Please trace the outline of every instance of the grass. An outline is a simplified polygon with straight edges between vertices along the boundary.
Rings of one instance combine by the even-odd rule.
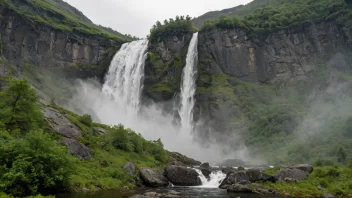
[[[5,6],[11,10],[12,10],[26,19],[33,25],[39,24],[43,24],[56,29],[66,32],[78,32],[89,35],[102,36],[119,41],[120,42],[133,40],[131,39],[127,39],[122,35],[117,35],[103,29],[101,29],[95,25],[87,23],[81,20],[62,10],[57,8],[45,0],[29,0],[24,2],[20,1],[1,0],[0,4]]]
[[[352,195],[352,169],[347,167],[344,165],[340,165],[338,166],[333,166],[321,167],[315,168],[313,172],[309,176],[306,180],[301,181],[297,181],[297,183],[286,183],[282,182],[272,183],[263,183],[264,187],[268,189],[274,189],[278,190],[282,194],[288,194],[292,197],[306,198],[315,197],[321,197],[323,194],[328,193],[332,194],[338,197],[346,197]],[[269,173],[273,173],[276,169],[272,169],[265,172]]]
[[[79,141],[89,147],[93,150],[93,156],[90,160],[81,161],[77,160],[76,173],[72,176],[70,184],[71,188],[70,191],[76,191],[85,188],[96,190],[102,189],[106,190],[111,189],[116,189],[124,187],[135,188],[135,181],[139,174],[131,175],[127,175],[122,168],[125,163],[130,162],[134,163],[138,172],[138,168],[143,167],[158,169],[162,169],[167,165],[156,160],[154,156],[149,154],[141,154],[133,152],[128,152],[114,148],[111,144],[106,144],[108,136],[107,135],[103,136],[92,134],[94,128],[99,127],[108,131],[110,127],[104,124],[94,123],[89,127],[81,122],[81,116],[60,107],[52,103],[49,107],[51,107],[57,110],[67,118],[70,122],[74,124],[82,130],[83,136]]]

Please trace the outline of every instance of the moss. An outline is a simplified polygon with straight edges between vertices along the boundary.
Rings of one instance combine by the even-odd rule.
[[[275,167],[273,168],[267,169],[264,171],[266,174],[274,176],[280,169],[280,167]]]

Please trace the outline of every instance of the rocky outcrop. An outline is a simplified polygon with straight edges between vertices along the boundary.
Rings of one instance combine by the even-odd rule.
[[[77,31],[65,31],[58,30],[38,22],[31,22],[24,17],[19,15],[15,12],[5,7],[0,7],[0,24],[1,28],[0,33],[1,40],[4,45],[1,50],[8,63],[16,67],[22,73],[26,62],[34,65],[54,71],[56,75],[61,75],[65,77],[81,78],[94,77],[96,76],[103,79],[109,65],[111,57],[121,45],[120,41],[114,40],[107,37],[87,34]],[[91,67],[86,66],[99,65],[93,71]]]
[[[179,186],[197,186],[202,185],[201,181],[197,172],[193,169],[185,167],[180,166],[176,166],[172,165],[173,166],[169,166],[165,169],[165,173],[164,173],[167,179],[173,184]]]
[[[224,161],[220,164],[220,166],[229,167],[239,167],[243,166],[241,167],[245,166],[245,164],[243,160],[237,159],[228,159]]]
[[[306,164],[298,164],[296,165],[292,165],[287,167],[287,168],[294,169],[298,169],[303,171],[309,174],[313,172],[313,168],[314,169],[312,165]]]
[[[82,137],[82,131],[72,124],[70,122],[65,116],[56,110],[52,108],[44,108],[42,111],[45,118],[52,129],[57,133],[64,137],[69,138],[77,139],[81,137]]]
[[[181,80],[182,70],[185,65],[185,61],[187,53],[188,46],[192,37],[192,33],[186,33],[188,34],[178,35],[179,36],[171,35],[166,37],[160,38],[159,42],[151,42],[148,49],[149,53],[146,61],[145,68],[144,91],[143,89],[144,96],[151,99],[155,101],[168,101],[173,98],[175,94],[180,92],[180,84]]]
[[[69,138],[62,137],[62,142],[69,148],[69,152],[72,156],[73,155],[82,160],[86,160],[91,158],[92,157],[91,153],[91,149],[86,146],[82,144],[77,140]]]
[[[305,172],[299,169],[282,169],[277,173],[276,172],[275,177],[277,180],[286,181],[292,181],[292,179],[295,180],[303,180],[307,178],[308,174]]]
[[[240,171],[229,173],[226,177],[222,182],[219,187],[223,189],[225,189],[229,188],[229,186],[240,183],[244,182],[248,182],[253,183],[260,181],[266,181],[275,182],[276,180],[277,179],[272,176],[268,175],[258,170],[247,170],[243,171]]]
[[[168,165],[186,166],[197,166],[201,165],[201,162],[194,159],[188,157],[176,152],[171,152],[169,156],[169,160]]]
[[[147,168],[141,168],[139,169],[140,175],[140,177],[145,185],[149,187],[153,187],[168,186],[169,184],[168,180],[163,176],[163,174],[157,171]]]
[[[127,175],[132,175],[136,174],[136,168],[134,164],[135,163],[129,162],[127,162],[123,167],[123,169],[129,174]]]

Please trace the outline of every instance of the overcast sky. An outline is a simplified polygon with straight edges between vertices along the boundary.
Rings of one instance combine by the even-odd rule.
[[[233,7],[242,4],[246,4],[252,0],[171,0],[95,0],[64,0],[82,12],[95,23],[110,27],[124,34],[129,34],[140,37],[144,37],[148,34],[151,27],[157,20],[162,21],[169,18],[174,17],[177,15],[189,15],[192,17],[197,17],[209,11],[220,10]]]

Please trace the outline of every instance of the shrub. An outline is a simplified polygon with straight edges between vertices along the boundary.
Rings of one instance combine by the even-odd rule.
[[[326,176],[328,176],[335,177],[335,178],[340,176],[340,171],[336,168],[329,168],[326,174]]]
[[[87,114],[85,114],[79,118],[79,121],[89,127],[92,125],[92,119],[91,115]]]
[[[335,163],[331,160],[319,159],[315,161],[314,164],[314,165],[319,167],[324,166],[333,166],[334,164]]]
[[[320,178],[319,183],[322,187],[327,188],[328,186],[329,185],[327,180],[325,179],[321,179]]]
[[[13,139],[9,140],[0,138],[0,164],[2,164],[0,171],[0,191],[16,196],[21,196],[50,193],[61,192],[65,190],[68,186],[68,181],[70,176],[74,170],[74,165],[71,160],[74,159],[67,154],[66,148],[62,147],[52,140],[48,135],[41,132],[30,132],[25,136],[23,140],[17,139]]]
[[[126,151],[132,151],[132,145],[128,136],[128,132],[126,131],[122,125],[120,125],[112,128],[111,133],[111,142],[113,146],[117,149],[120,149]]]

